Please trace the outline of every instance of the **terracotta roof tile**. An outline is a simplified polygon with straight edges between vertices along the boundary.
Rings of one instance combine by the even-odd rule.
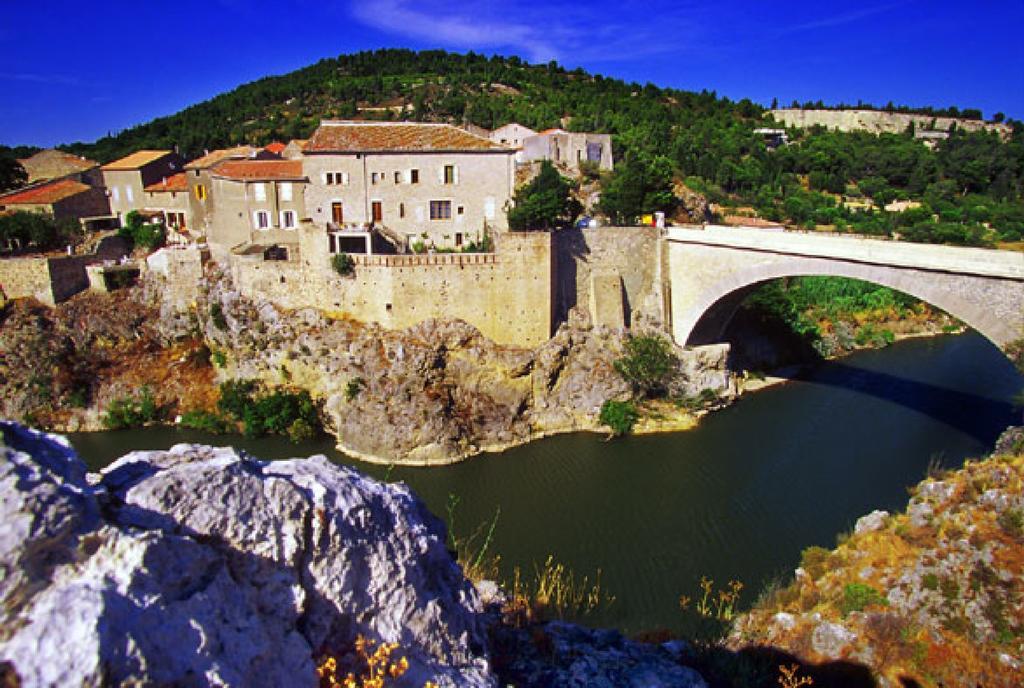
[[[145,192],[176,192],[188,190],[188,185],[186,173],[182,172],[165,178],[160,182],[145,187]]]
[[[218,163],[227,159],[242,159],[250,157],[259,150],[253,146],[243,145],[225,149],[220,149],[212,151],[186,164],[184,168],[188,170],[205,169],[210,168]]]
[[[228,160],[219,164],[210,171],[213,176],[237,180],[304,180],[301,160]]]
[[[324,121],[304,146],[304,152],[415,152],[438,151],[502,151],[507,149],[484,138],[447,124],[421,123],[391,123],[351,121]]]
[[[68,179],[59,180],[16,191],[0,196],[0,205],[43,204],[51,204],[94,188],[77,181]]]
[[[138,169],[159,159],[172,153],[170,150],[139,150],[123,158],[107,164],[102,167],[103,170],[109,170],[113,171],[122,170],[131,170]]]
[[[267,151],[279,155],[283,152],[286,147],[284,143],[276,141],[271,143],[263,148]]]

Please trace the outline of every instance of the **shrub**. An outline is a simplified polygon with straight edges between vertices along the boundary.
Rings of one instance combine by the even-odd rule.
[[[632,386],[635,393],[652,396],[664,394],[678,367],[678,361],[668,341],[658,335],[641,335],[628,338],[625,345],[625,354],[614,363],[615,370]]]
[[[215,302],[210,305],[210,317],[211,321],[216,328],[222,331],[226,331],[228,328],[228,324],[224,315],[222,307],[219,302]]]
[[[232,425],[230,421],[215,413],[203,410],[192,410],[183,414],[179,425],[183,427],[218,434],[222,434],[228,432],[232,429]]]
[[[356,397],[358,396],[366,384],[364,379],[360,377],[357,377],[350,380],[347,384],[345,390],[345,400],[351,402]]]
[[[811,546],[804,549],[801,555],[801,566],[812,579],[818,579],[828,570],[828,561],[831,555],[828,549],[818,546]]]
[[[333,269],[342,277],[348,277],[353,275],[355,270],[355,264],[352,257],[345,253],[340,253],[333,256],[331,261]]]
[[[600,423],[609,427],[614,436],[620,436],[630,433],[638,419],[638,411],[632,402],[624,401],[606,400],[601,408],[599,418]]]
[[[120,429],[141,426],[161,419],[164,411],[156,403],[148,386],[143,386],[139,397],[124,397],[113,400],[108,407],[107,411],[103,418],[103,425],[109,429]]]
[[[222,382],[218,409],[228,417],[242,424],[244,433],[252,438],[267,434],[285,435],[296,442],[311,439],[319,432],[320,426],[318,410],[307,391],[292,392],[279,390],[266,394],[258,394],[257,384],[252,379]]]
[[[1000,513],[997,519],[999,526],[1008,534],[1014,537],[1021,537],[1024,533],[1024,512],[1020,509],[1007,509]]]
[[[841,612],[844,617],[854,611],[862,611],[870,605],[888,606],[888,601],[879,591],[868,585],[860,583],[849,583],[844,586],[842,599],[839,606]]]

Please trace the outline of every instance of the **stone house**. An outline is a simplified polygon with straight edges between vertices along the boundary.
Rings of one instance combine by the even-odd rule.
[[[188,232],[193,223],[193,213],[186,172],[179,172],[144,188],[145,199],[143,212],[159,219],[168,230],[168,240],[172,242],[187,241]]]
[[[213,255],[224,258],[231,249],[247,246],[261,247],[260,251],[276,246],[286,247],[285,253],[294,253],[298,245],[298,230],[306,218],[306,194],[307,180],[304,174],[302,161],[282,160],[245,160],[227,159],[209,169],[211,184],[210,195],[216,199],[216,207],[210,218],[207,236]]]
[[[523,141],[522,162],[549,160],[564,169],[579,173],[582,163],[586,161],[597,164],[600,170],[609,171],[613,169],[613,160],[611,136],[607,134],[600,134],[577,132],[570,132],[560,129],[549,129],[527,137]]]
[[[307,139],[294,139],[289,141],[282,151],[280,156],[285,159],[299,159],[303,155],[302,150],[307,142]]]
[[[521,149],[526,138],[537,134],[537,132],[523,125],[513,122],[493,130],[489,135],[489,139],[494,143],[511,147]]]
[[[27,184],[65,178],[72,179],[93,186],[103,186],[103,179],[98,162],[55,149],[43,150],[28,158],[17,160],[27,172]]]
[[[188,187],[187,191],[191,210],[191,221],[188,227],[193,234],[203,235],[209,233],[211,221],[215,211],[216,199],[211,192],[212,186],[210,170],[218,164],[226,160],[238,160],[255,159],[260,156],[260,149],[252,146],[244,145],[231,148],[206,151],[204,155],[187,163],[184,167]]]
[[[515,174],[514,150],[447,124],[346,121],[324,121],[304,146],[301,164],[309,183],[306,195],[306,214],[317,229],[324,232],[327,248],[337,247],[345,232],[373,232],[384,236],[400,250],[421,250],[431,247],[459,249],[471,241],[479,240],[488,232],[507,231],[505,208],[513,193]]]
[[[65,178],[20,189],[0,196],[0,211],[18,211],[39,212],[51,214],[57,219],[68,218],[82,219],[109,215],[110,209],[103,189],[91,186],[71,178]]]
[[[130,211],[142,211],[146,205],[145,188],[154,184],[181,171],[185,161],[175,152],[167,150],[140,150],[102,167],[102,174],[109,198],[110,209],[121,221]]]

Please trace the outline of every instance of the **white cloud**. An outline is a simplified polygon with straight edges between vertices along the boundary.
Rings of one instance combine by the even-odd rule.
[[[660,9],[627,0],[618,5],[619,15],[575,4],[550,3],[540,6],[508,0],[499,4],[483,0],[468,0],[457,5],[435,0],[352,0],[350,12],[361,23],[379,30],[438,47],[480,50],[511,49],[533,62],[559,61],[572,63],[637,59],[658,53],[681,51],[687,46],[677,36],[694,34],[693,24],[678,3]],[[658,15],[657,23],[638,19],[637,14],[647,17]]]

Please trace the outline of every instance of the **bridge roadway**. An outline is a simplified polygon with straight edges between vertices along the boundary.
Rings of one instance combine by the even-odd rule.
[[[666,296],[672,334],[679,344],[703,344],[721,340],[726,326],[745,297],[760,284],[775,278],[806,275],[829,275],[859,279],[896,289],[936,306],[971,326],[1000,347],[1024,336],[1024,253],[986,249],[943,246],[867,238],[861,236],[709,225],[704,228],[673,227],[666,230],[664,260],[668,288]]]

